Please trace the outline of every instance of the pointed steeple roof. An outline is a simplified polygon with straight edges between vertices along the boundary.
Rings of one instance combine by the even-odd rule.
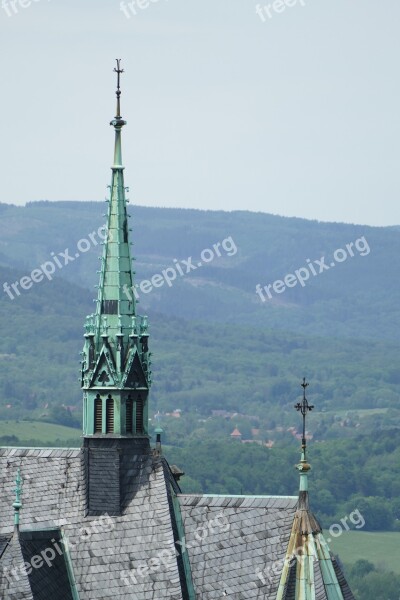
[[[116,114],[110,125],[114,127],[115,132],[114,159],[112,167],[112,174],[107,222],[107,231],[101,263],[100,277],[94,324],[96,342],[100,343],[100,336],[104,333],[111,337],[121,334],[126,342],[136,315],[135,299],[132,289],[133,283],[131,254],[130,249],[126,191],[124,180],[124,168],[122,164],[122,129],[127,123],[121,116],[120,94],[120,76],[123,72],[120,66],[120,60],[117,59],[117,66],[114,70],[117,74],[117,88],[116,95],[117,99]]]
[[[299,496],[283,567],[276,600],[355,600],[337,561],[331,553],[318,521],[311,511],[309,504],[308,477],[311,467],[307,460],[307,451],[305,429],[307,413],[313,410],[314,406],[309,404],[306,395],[306,390],[309,385],[304,378],[302,383],[303,393],[302,401],[296,404],[295,408],[303,415],[303,427],[301,457],[300,463],[296,467],[300,474]]]

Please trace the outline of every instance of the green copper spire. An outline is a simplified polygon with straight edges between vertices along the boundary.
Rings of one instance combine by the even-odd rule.
[[[131,264],[130,245],[128,237],[128,217],[126,205],[124,178],[124,168],[122,164],[122,142],[121,138],[122,128],[127,124],[122,118],[120,112],[120,77],[123,71],[120,67],[120,61],[117,59],[117,66],[114,70],[117,74],[117,100],[116,115],[110,124],[115,129],[114,161],[112,169],[107,225],[107,237],[105,241],[102,259],[95,318],[95,333],[97,342],[104,332],[111,336],[122,335],[127,342],[132,319],[135,314],[135,302],[134,295],[127,295],[124,290],[132,288],[133,282]]]
[[[14,512],[14,526],[17,531],[19,530],[20,516],[20,510],[22,507],[21,499],[22,491],[22,483],[23,483],[20,472],[20,470],[18,467],[15,483],[16,483],[15,494],[16,494],[15,501],[13,504]]]
[[[122,164],[122,129],[126,124],[121,115],[121,95],[120,78],[123,71],[117,58],[117,66],[114,70],[117,75],[116,114],[110,124],[115,130],[115,141],[107,219],[107,237],[104,243],[95,313],[86,317],[85,330],[85,342],[82,361],[82,387],[84,391],[84,435],[114,435],[123,436],[148,435],[147,398],[150,385],[150,354],[148,350],[148,330],[147,317],[139,317],[136,313],[134,294],[129,292],[133,287],[133,276],[130,249],[126,192],[124,181],[124,168]]]

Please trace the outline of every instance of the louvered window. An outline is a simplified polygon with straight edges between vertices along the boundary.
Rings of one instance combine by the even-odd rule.
[[[116,300],[103,300],[102,303],[102,314],[118,314],[118,301]]]
[[[113,400],[110,395],[107,399],[106,404],[106,433],[114,433],[114,400]]]
[[[132,398],[129,397],[126,401],[126,433],[133,433],[133,402]]]
[[[95,433],[101,433],[102,431],[102,400],[98,394],[95,400],[95,410],[94,429]]]
[[[136,401],[136,432],[139,433],[143,433],[143,401],[141,397],[142,396],[139,396]]]

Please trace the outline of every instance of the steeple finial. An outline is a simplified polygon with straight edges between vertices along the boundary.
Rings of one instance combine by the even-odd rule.
[[[117,67],[113,69],[117,74],[117,86],[116,95],[117,99],[116,114],[115,118],[109,124],[114,127],[115,131],[115,142],[114,159],[114,163],[113,168],[117,168],[122,169],[122,161],[121,138],[121,131],[124,125],[126,125],[126,121],[122,119],[121,115],[120,102],[121,91],[120,86],[120,76],[124,71],[120,66],[121,59],[116,59]]]
[[[16,494],[15,501],[13,504],[14,512],[14,526],[16,531],[19,531],[19,526],[20,514],[19,512],[22,507],[21,497],[22,493],[22,487],[23,481],[20,472],[20,468],[18,468],[15,483],[16,483],[15,494]]]
[[[120,68],[120,65],[121,59],[116,59],[117,65],[117,67],[113,69],[115,70],[113,71],[117,73],[117,89],[116,94],[117,100],[117,104],[116,119],[120,118],[121,117],[120,108],[120,98],[121,94],[120,85],[120,76],[124,71],[124,70]]]
[[[303,419],[302,445],[305,455],[306,445],[306,417],[309,411],[312,411],[314,407],[313,405],[309,405],[306,396],[306,389],[309,385],[304,376],[301,386],[303,389],[303,398],[302,402],[295,405],[296,410],[301,412]]]
[[[297,467],[300,473],[300,491],[308,491],[308,472],[311,468],[307,461],[306,454],[306,418],[308,413],[314,409],[314,405],[310,405],[306,397],[306,390],[309,385],[306,381],[305,376],[301,385],[303,389],[303,397],[302,402],[297,403],[295,407],[297,411],[301,412],[303,419],[302,444],[301,460]]]

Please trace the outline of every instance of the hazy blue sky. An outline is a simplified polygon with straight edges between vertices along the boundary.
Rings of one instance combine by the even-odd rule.
[[[122,108],[129,125],[124,131],[124,157],[127,184],[131,186],[131,201],[141,205],[233,210],[246,209],[300,217],[378,225],[400,224],[400,135],[399,116],[400,0],[302,0],[278,13],[272,8],[258,17],[255,0],[160,0],[125,16],[118,0],[31,0],[15,0],[16,15],[9,4],[0,9],[1,121],[0,156],[3,174],[0,201],[20,204],[37,199],[62,200],[103,200],[110,175],[114,131],[107,125],[114,114],[114,58],[121,57],[124,65]],[[259,2],[261,7],[273,4],[266,0]]]

